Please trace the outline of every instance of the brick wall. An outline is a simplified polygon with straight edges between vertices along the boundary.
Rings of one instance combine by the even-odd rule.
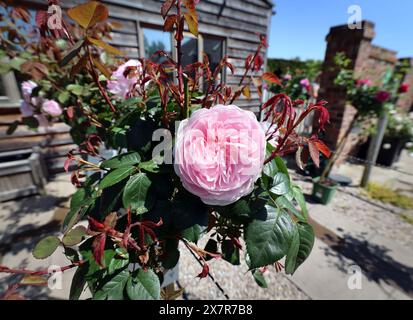
[[[374,84],[378,84],[388,69],[393,70],[397,62],[397,52],[371,44],[375,36],[374,23],[367,21],[363,21],[361,29],[350,30],[347,25],[342,25],[331,28],[329,33],[326,38],[327,43],[327,47],[321,80],[320,98],[327,100],[329,103],[329,108],[331,116],[331,123],[326,128],[325,140],[332,149],[335,150],[339,142],[349,127],[355,115],[355,108],[346,102],[346,97],[345,90],[334,85],[334,80],[338,72],[334,69],[334,58],[337,53],[342,52],[352,61],[350,67],[354,70],[356,77],[368,77]],[[346,145],[343,154],[345,155],[351,152],[358,143],[357,132],[353,132]],[[357,128],[353,131],[359,131],[361,128]],[[410,77],[408,81],[413,81]],[[409,75],[413,77],[413,73]]]
[[[405,58],[403,59],[398,59],[400,60],[398,61],[405,62],[411,67],[408,71],[404,76],[403,82],[409,84],[409,91],[405,94],[401,95],[397,103],[397,106],[407,112],[412,111],[413,111],[413,58]]]

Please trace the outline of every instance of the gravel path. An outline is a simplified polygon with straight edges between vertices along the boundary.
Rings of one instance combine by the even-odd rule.
[[[277,274],[274,268],[269,268],[265,275],[268,286],[266,289],[259,287],[255,282],[244,261],[242,261],[240,266],[234,266],[222,259],[216,259],[208,262],[211,274],[224,290],[230,299],[236,299],[245,300],[249,299],[258,300],[285,300],[292,299],[306,300],[310,299],[307,295],[296,286],[283,272]],[[180,271],[180,284],[185,290],[186,298],[192,300],[201,300],[210,299],[217,300],[226,299],[210,278],[200,279],[196,277],[201,271],[201,266],[196,262],[194,257],[190,254],[184,245],[180,246],[181,258],[179,263]],[[208,238],[206,235],[200,242],[198,246],[203,247]]]
[[[413,211],[403,209],[371,199],[364,195],[360,188],[350,187],[340,187],[329,206],[332,211],[339,213],[349,219],[370,229],[376,233],[381,235],[409,248],[413,242],[413,225],[403,220],[400,215],[405,214],[413,215]],[[291,176],[295,183],[302,187],[304,194],[311,194],[312,188],[312,183],[307,179],[303,181],[303,177],[291,172]]]

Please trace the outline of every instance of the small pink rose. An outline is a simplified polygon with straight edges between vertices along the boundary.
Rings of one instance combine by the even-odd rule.
[[[233,105],[228,106],[218,105],[210,109],[201,109],[193,113],[191,117],[181,122],[177,134],[174,152],[175,158],[174,168],[185,189],[197,196],[206,204],[223,206],[233,203],[242,197],[252,192],[254,184],[261,174],[265,157],[266,138],[264,131],[253,113],[239,108]]]
[[[62,110],[60,106],[56,101],[52,100],[45,100],[42,105],[42,111],[49,115],[53,117],[57,117],[61,115],[62,114]]]
[[[24,100],[28,102],[31,100],[31,96],[33,89],[37,87],[37,84],[34,82],[30,80],[28,81],[26,81],[22,82],[21,87]]]
[[[306,79],[302,79],[300,82],[300,85],[308,91],[310,91],[311,88],[309,79],[305,78]]]
[[[136,60],[130,60],[120,66],[112,74],[111,80],[108,80],[107,85],[108,90],[114,95],[120,98],[126,99],[130,93],[134,88],[139,79],[139,76],[142,72],[142,65],[140,61]],[[136,69],[129,73],[129,69]]]
[[[288,74],[284,75],[283,79],[286,81],[290,81],[292,79],[292,75],[291,74]]]

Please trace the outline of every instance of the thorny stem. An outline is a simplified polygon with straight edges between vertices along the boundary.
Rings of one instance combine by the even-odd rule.
[[[110,100],[109,96],[108,95],[104,88],[102,86],[99,80],[99,77],[94,68],[93,60],[91,54],[89,47],[87,45],[87,50],[88,58],[90,66],[90,69],[92,77],[97,85],[99,90],[103,97],[110,107],[113,113],[118,111],[116,109]]]
[[[224,290],[221,286],[210,273],[208,270],[208,275],[209,277],[225,297],[228,300],[231,298],[226,294]],[[186,240],[182,239],[181,239],[185,245],[188,250],[191,254],[202,267],[203,267],[203,265],[200,258],[197,257],[188,244]]]
[[[38,270],[38,271],[23,269],[14,269],[6,267],[7,266],[0,265],[0,273],[21,274],[34,276],[35,275],[39,276],[42,275],[47,275],[52,273],[54,272],[50,272],[48,269]],[[82,261],[72,263],[72,264],[65,266],[61,268],[60,269],[61,272],[64,272],[75,267],[77,267],[82,265],[87,261],[85,260],[80,260]]]
[[[181,0],[178,0],[176,5],[177,9],[177,35],[176,39],[177,59],[177,76],[179,92],[180,95],[178,103],[179,103],[181,110],[181,115],[184,116],[184,107],[182,99],[183,94],[184,90],[183,71],[182,64],[182,37],[181,33],[183,29],[181,15],[182,15],[181,6]]]

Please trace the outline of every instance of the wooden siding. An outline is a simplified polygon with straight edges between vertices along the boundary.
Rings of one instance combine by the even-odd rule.
[[[199,32],[204,35],[220,37],[225,41],[226,53],[236,68],[233,76],[227,69],[226,76],[227,83],[236,87],[244,72],[244,61],[247,56],[254,52],[259,42],[257,33],[268,34],[268,28],[272,14],[272,7],[268,5],[266,1],[258,0],[203,0],[198,4],[199,20]],[[18,106],[14,108],[0,108],[0,151],[29,148],[35,146],[41,146],[45,155],[47,166],[50,172],[57,172],[62,170],[66,152],[74,147],[69,134],[69,127],[61,123],[54,125],[47,130],[40,130],[36,132],[25,129],[21,126],[12,136],[6,136],[7,125],[20,118]],[[137,58],[143,54],[143,43],[141,27],[145,26],[162,27],[163,21],[159,13],[162,0],[107,0],[102,2],[108,6],[110,14],[110,20],[118,22],[123,26],[118,29],[114,30],[112,44],[118,47],[131,58]],[[251,100],[241,97],[235,104],[258,113],[260,101],[256,88],[251,91],[252,95]],[[44,7],[45,0],[20,1],[29,6]],[[66,0],[61,2],[62,7],[67,8],[85,1],[79,0]],[[265,51],[261,52],[266,55]]]

